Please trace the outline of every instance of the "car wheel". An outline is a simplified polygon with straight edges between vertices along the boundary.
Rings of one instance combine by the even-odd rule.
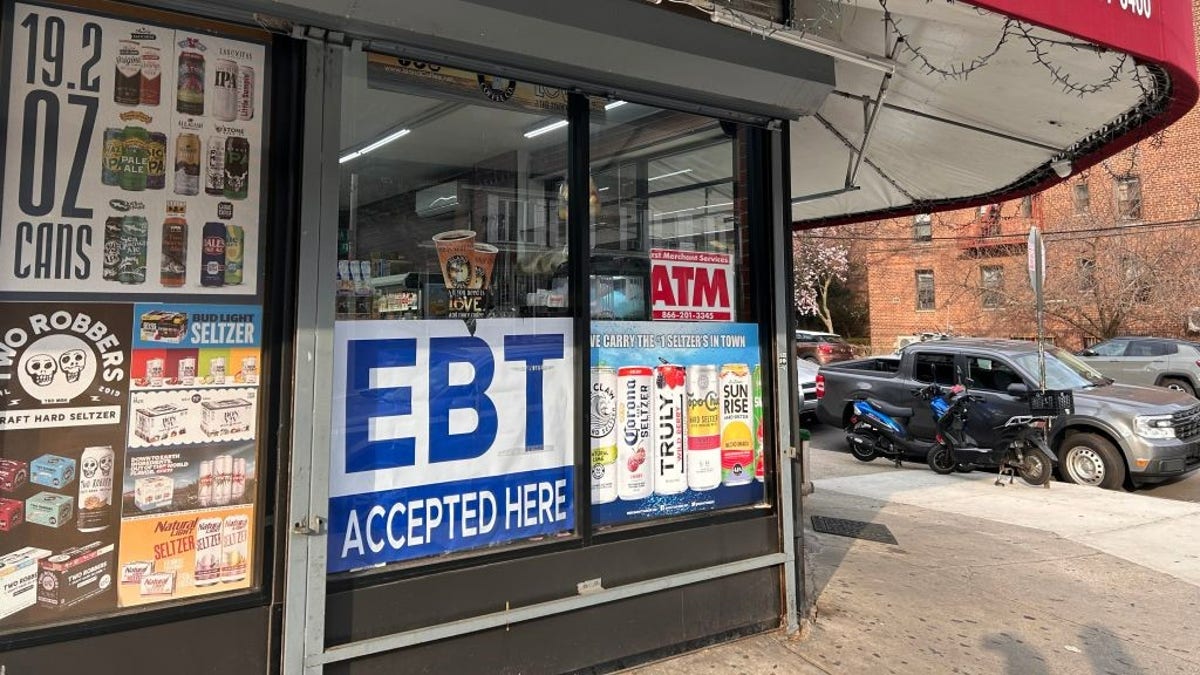
[[[1177,378],[1164,378],[1160,384],[1161,386],[1174,391],[1178,391],[1193,396],[1196,394],[1195,389],[1188,381]]]
[[[1090,433],[1078,433],[1068,436],[1061,444],[1059,450],[1059,466],[1062,479],[1066,482],[1109,489],[1118,489],[1123,487],[1126,471],[1124,459],[1110,441],[1098,435]]]

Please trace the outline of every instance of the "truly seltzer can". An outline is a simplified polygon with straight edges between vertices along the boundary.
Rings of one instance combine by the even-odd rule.
[[[722,480],[726,486],[745,485],[753,480],[754,445],[752,428],[753,418],[751,407],[751,379],[748,364],[725,364],[720,371],[720,391],[721,413],[720,417],[721,439],[721,458]]]
[[[653,468],[651,460],[651,408],[654,371],[651,367],[637,366],[628,366],[617,369],[617,420],[618,432],[617,493],[621,500],[639,500],[650,496],[653,492]]]
[[[665,364],[656,367],[653,401],[653,459],[655,472],[654,489],[656,494],[667,495],[682,493],[688,488],[685,459],[685,448],[687,412],[686,371],[684,366]]]
[[[617,369],[602,366],[591,369],[590,415],[591,457],[591,504],[601,504],[613,502],[618,498],[616,481],[618,453],[617,446]]]
[[[688,418],[686,442],[686,469],[689,489],[697,491],[711,490],[719,486],[721,479],[720,413],[718,379],[718,368],[714,365],[694,365],[688,367],[686,385],[688,404]]]

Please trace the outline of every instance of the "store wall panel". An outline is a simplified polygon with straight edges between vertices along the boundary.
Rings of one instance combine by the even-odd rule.
[[[664,650],[732,632],[762,630],[776,623],[780,612],[779,575],[777,569],[769,568],[600,606],[581,611],[420,646],[326,667],[326,675],[366,675],[426,672],[431,673],[554,673],[569,672],[604,664],[617,668],[636,661],[636,655],[660,653]],[[393,611],[418,607],[419,600],[393,606]],[[485,592],[488,585],[471,587],[475,593]],[[441,601],[448,606],[454,602],[448,598]]]
[[[659,535],[431,575],[350,591],[332,593],[328,599],[326,618],[327,645],[331,646],[500,611],[507,606],[518,607],[576,595],[576,583],[599,577],[606,588],[772,553],[779,550],[777,522],[766,517]],[[703,611],[690,612],[692,621],[714,621],[729,627],[725,611],[713,613],[710,606],[707,612],[718,615],[702,619]],[[764,616],[777,616],[776,610],[760,602]]]

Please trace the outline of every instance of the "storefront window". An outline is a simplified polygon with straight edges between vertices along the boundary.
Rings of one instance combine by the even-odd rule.
[[[594,186],[591,231],[592,398],[591,403],[591,503],[593,524],[600,528],[763,502],[762,397],[759,331],[746,290],[750,285],[745,204],[741,188],[738,127],[718,120],[617,101],[592,117],[591,167]]]
[[[566,168],[567,95],[560,90],[377,54],[351,56],[343,82],[334,393],[334,426],[331,453],[330,572],[339,572],[397,562],[426,559],[531,539],[570,535],[574,530],[574,359],[569,287]]]

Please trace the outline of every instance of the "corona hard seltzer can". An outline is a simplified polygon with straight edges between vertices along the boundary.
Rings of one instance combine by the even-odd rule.
[[[599,367],[591,369],[590,413],[591,459],[591,504],[611,503],[617,499],[617,397],[617,370],[609,367]]]
[[[694,365],[688,367],[686,373],[687,411],[686,459],[685,463],[689,489],[697,491],[712,490],[721,484],[720,414],[718,382],[718,368],[714,365]]]
[[[640,366],[627,366],[619,369],[617,376],[617,432],[618,436],[617,493],[621,500],[639,500],[650,496],[653,492],[653,468],[651,460],[651,410],[654,373],[653,368]]]
[[[670,495],[684,492],[688,486],[685,459],[685,449],[687,413],[686,372],[684,366],[665,364],[656,367],[653,401],[653,433],[654,489],[656,494]]]
[[[751,380],[749,367],[745,364],[725,364],[721,369],[719,382],[721,410],[720,418],[722,482],[728,486],[742,485],[753,481],[754,444],[752,427],[753,417],[751,406]]]

